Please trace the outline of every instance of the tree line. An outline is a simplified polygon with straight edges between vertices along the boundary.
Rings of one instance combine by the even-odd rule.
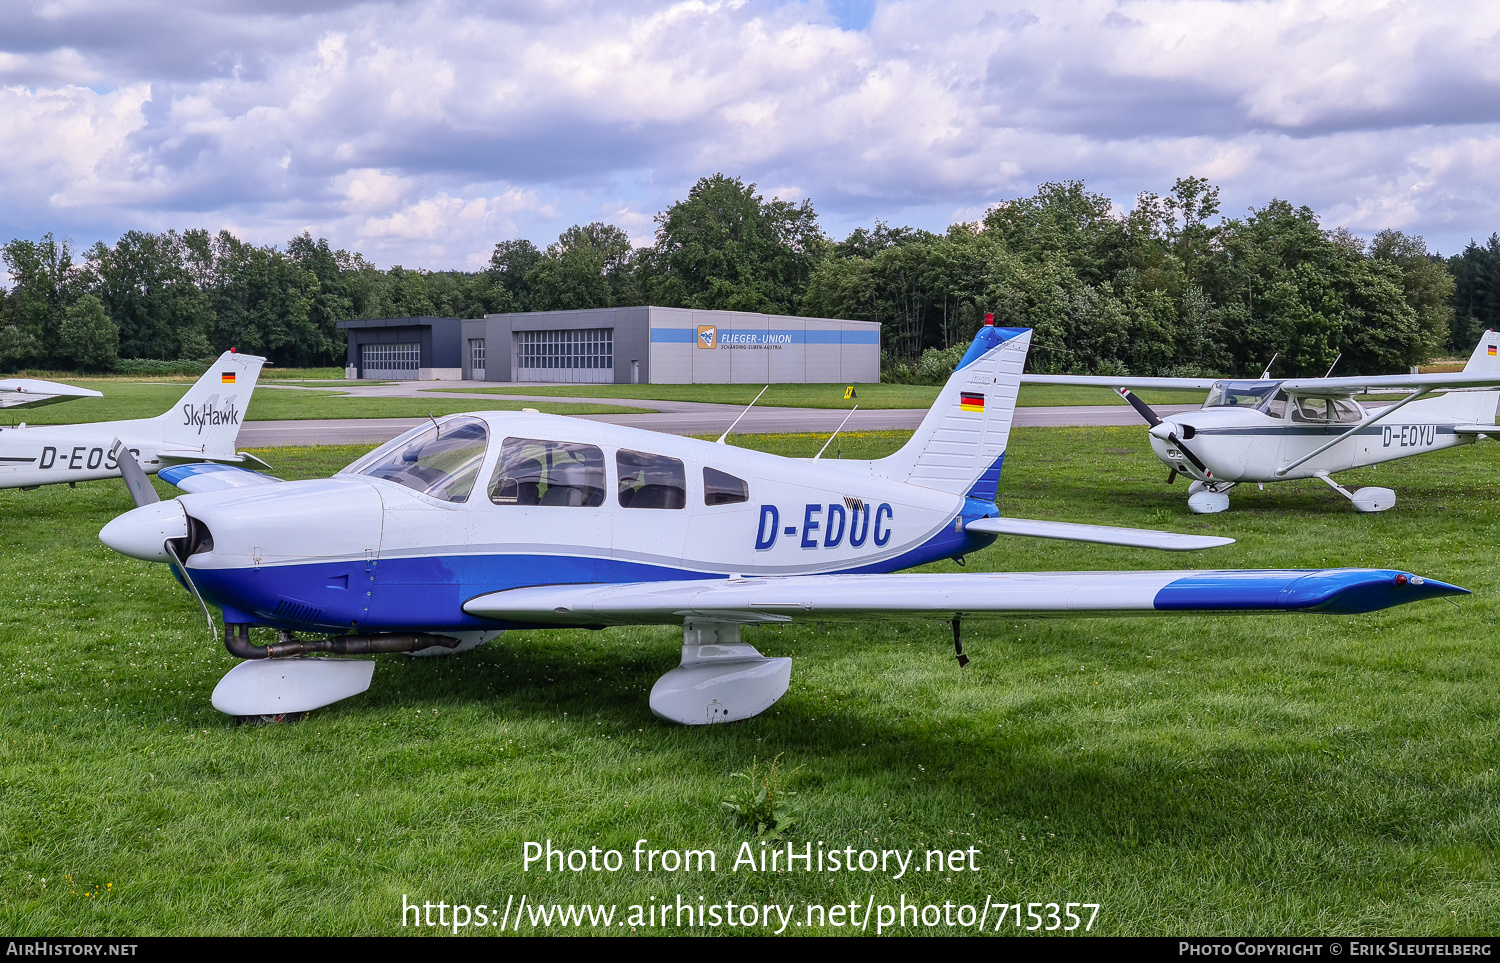
[[[485,313],[642,305],[732,310],[879,321],[887,379],[939,381],[952,367],[988,311],[1003,325],[1034,327],[1032,371],[1182,376],[1258,373],[1274,355],[1278,375],[1322,374],[1337,359],[1340,373],[1394,372],[1444,353],[1467,355],[1482,330],[1500,325],[1500,234],[1444,260],[1414,236],[1386,229],[1367,242],[1341,229],[1325,230],[1312,210],[1275,199],[1237,219],[1220,215],[1218,189],[1199,177],[1179,178],[1165,197],[1145,191],[1126,212],[1078,182],[1046,183],[1030,196],[997,203],[978,222],[953,224],[942,234],[879,222],[836,241],[822,232],[811,201],[766,200],[740,179],[719,174],[701,179],[684,198],[657,216],[654,243],[637,249],[614,224],[574,225],[543,249],[525,239],[498,242],[486,269],[469,272],[376,267],[365,258],[303,233],[282,247],[249,245],[226,231],[134,232],[80,251],[53,236],[12,240],[0,248],[11,285],[0,293],[0,370],[35,368],[111,371],[127,359],[202,361],[233,345],[283,366],[342,364],[344,345],[339,319],[411,316],[482,317]]]

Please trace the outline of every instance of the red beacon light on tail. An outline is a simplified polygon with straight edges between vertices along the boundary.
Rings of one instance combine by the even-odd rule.
[[[986,313],[984,320],[984,326],[994,326],[994,317],[993,313]]]

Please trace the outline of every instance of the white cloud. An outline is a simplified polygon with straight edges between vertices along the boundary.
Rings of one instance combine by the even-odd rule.
[[[812,200],[834,234],[877,218],[935,229],[1046,180],[1082,179],[1127,205],[1137,190],[1166,190],[1174,177],[1200,173],[1220,184],[1230,214],[1280,195],[1363,232],[1391,225],[1424,234],[1447,250],[1500,227],[1500,204],[1491,188],[1500,140],[1500,9],[1451,2],[1054,0],[1048,3],[899,0],[880,3],[866,30],[839,29],[821,3],[668,2],[497,4],[451,0],[245,4],[198,8],[153,1],[66,0],[12,13],[0,45],[0,181],[10,202],[0,212],[0,230],[31,237],[50,230],[109,237],[123,229],[237,225],[259,243],[281,242],[304,227],[383,262],[461,267],[481,262],[494,241],[522,234],[544,245],[568,224],[612,219],[639,243],[650,239],[653,214],[683,196],[696,178],[719,171]]]

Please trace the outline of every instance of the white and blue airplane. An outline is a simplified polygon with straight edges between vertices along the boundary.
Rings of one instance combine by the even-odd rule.
[[[107,524],[102,542],[129,557],[169,563],[202,604],[221,608],[229,651],[243,660],[216,687],[212,704],[232,716],[279,716],[320,707],[368,688],[374,666],[369,660],[309,658],[313,653],[447,653],[490,641],[505,629],[667,624],[683,628],[682,663],[655,683],[649,705],[658,716],[688,725],[745,719],[765,710],[787,691],[792,660],[764,657],[741,638],[742,626],[810,619],[937,618],[951,622],[961,664],[960,619],[982,617],[1271,612],[1360,613],[1466,590],[1397,570],[1187,571],[895,574],[898,570],[980,551],[1001,536],[1031,536],[1176,550],[1228,545],[1232,539],[1000,517],[995,500],[1030,330],[984,326],[910,442],[887,458],[855,461],[788,458],[687,438],[538,413],[484,412],[437,419],[381,446],[329,479],[286,482],[230,465],[184,465],[159,474],[187,493],[164,503],[125,458],[139,506]],[[277,643],[252,645],[250,626],[276,627]]]
[[[1023,383],[1111,388],[1126,399],[1148,423],[1150,444],[1157,457],[1169,468],[1168,484],[1180,474],[1190,478],[1188,505],[1193,513],[1210,514],[1228,509],[1228,492],[1237,485],[1317,478],[1351,501],[1357,512],[1381,512],[1395,506],[1395,491],[1372,485],[1351,492],[1330,477],[1338,472],[1473,443],[1484,437],[1500,438],[1496,418],[1500,396],[1500,332],[1486,331],[1463,370],[1453,373],[1270,379],[1268,367],[1259,380],[1231,380],[1114,376],[1023,375]],[[1132,388],[1198,389],[1210,392],[1201,409],[1161,418],[1132,392]],[[1390,404],[1367,408],[1354,400],[1356,393],[1399,392],[1406,396]]]
[[[0,488],[32,489],[44,485],[120,477],[121,473],[112,443],[122,440],[138,464],[151,474],[168,465],[211,461],[237,464],[259,460],[235,449],[239,429],[265,359],[226,351],[170,410],[154,418],[66,425],[0,427]],[[0,407],[26,407],[84,397],[99,397],[100,392],[48,382],[15,381],[10,393],[0,381]]]

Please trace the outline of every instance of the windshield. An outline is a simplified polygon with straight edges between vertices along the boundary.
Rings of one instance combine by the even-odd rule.
[[[1214,384],[1203,407],[1217,407],[1226,406],[1260,408],[1273,396],[1279,386],[1278,382],[1252,381],[1219,381]]]
[[[455,418],[406,433],[352,465],[346,472],[389,480],[436,498],[451,502],[465,502],[473,487],[486,452],[488,435],[485,423],[478,418]]]

